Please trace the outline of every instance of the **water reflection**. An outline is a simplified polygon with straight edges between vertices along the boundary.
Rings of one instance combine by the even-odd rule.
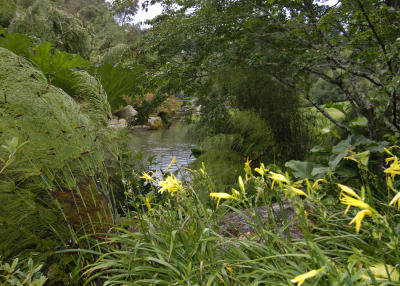
[[[178,167],[186,167],[195,160],[195,159],[191,153],[191,149],[197,146],[188,139],[185,135],[187,126],[184,123],[176,122],[169,129],[151,130],[134,130],[132,135],[132,147],[135,151],[139,151],[143,154],[144,158],[154,156],[156,164],[153,167],[158,170],[166,170],[175,155],[177,162],[170,167],[169,171],[174,172],[180,168]],[[182,176],[181,172],[179,172],[178,177]]]

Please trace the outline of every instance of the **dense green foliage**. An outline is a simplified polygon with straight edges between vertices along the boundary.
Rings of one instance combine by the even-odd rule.
[[[80,55],[85,58],[89,58],[98,63],[102,63],[104,58],[110,58],[107,54],[113,53],[112,50],[127,44],[132,44],[139,38],[140,34],[139,28],[131,24],[119,25],[112,16],[105,1],[99,0],[84,1],[74,0],[38,0],[36,1],[26,0],[1,1],[0,20],[0,25],[12,32],[21,33],[40,38],[43,41],[47,41],[53,43],[56,48],[71,53],[75,53]]]

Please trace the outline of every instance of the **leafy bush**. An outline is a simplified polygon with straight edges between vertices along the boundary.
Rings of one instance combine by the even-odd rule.
[[[138,90],[138,85],[137,78],[141,70],[133,70],[128,68],[124,68],[120,66],[114,66],[107,63],[91,69],[91,73],[95,75],[101,82],[108,95],[108,100],[113,110],[119,109],[120,108],[127,104],[127,101],[133,100],[137,94],[140,94],[140,90]]]
[[[57,48],[70,53],[78,54],[86,58],[89,56],[91,49],[91,43],[92,37],[88,29],[85,28],[80,20],[72,15],[61,10],[50,4],[49,1],[43,0],[39,0],[27,9],[18,9],[9,26],[10,32],[20,33],[37,37],[45,41],[54,43]]]
[[[42,265],[36,266],[33,263],[32,259],[29,259],[26,266],[25,265],[24,269],[19,268],[22,266],[17,257],[11,264],[0,261],[0,282],[2,285],[19,286],[43,286],[46,282],[47,278],[40,273]]]
[[[198,168],[203,161],[208,167],[209,174],[215,181],[218,189],[222,191],[231,187],[236,182],[231,178],[235,178],[243,173],[242,164],[248,157],[255,162],[266,161],[275,162],[279,148],[273,133],[268,123],[255,113],[250,111],[246,111],[232,110],[230,115],[226,120],[225,127],[228,131],[224,134],[219,134],[207,137],[201,142],[200,147],[202,154],[198,157],[194,166]],[[191,133],[202,132],[195,128]]]

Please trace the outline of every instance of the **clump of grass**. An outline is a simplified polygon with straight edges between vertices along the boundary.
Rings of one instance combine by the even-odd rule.
[[[253,169],[248,161],[245,166],[246,176],[239,178],[239,188],[228,193],[210,193],[210,197],[218,198],[218,204],[214,201],[203,202],[196,194],[213,190],[204,167],[191,173],[199,178],[204,177],[205,183],[194,188],[190,183],[184,184],[179,181],[169,185],[166,190],[179,186],[178,192],[164,193],[165,199],[163,203],[150,205],[142,211],[127,213],[134,225],[134,230],[122,225],[96,246],[97,261],[84,269],[83,274],[87,282],[99,279],[106,285],[302,285],[397,285],[399,278],[399,256],[398,233],[393,226],[399,223],[398,209],[394,206],[399,203],[400,196],[393,184],[399,162],[397,157],[390,152],[389,165],[385,172],[394,177],[387,180],[389,200],[379,201],[375,196],[355,189],[339,184],[333,177],[313,182],[308,180],[294,181],[286,174],[273,173],[263,166]],[[254,231],[247,233],[222,233],[219,227],[226,218],[226,212],[236,212]],[[258,213],[259,205],[266,207],[268,214],[267,220]],[[296,215],[292,218],[286,214],[289,202]],[[337,201],[325,200],[330,193],[336,193]],[[301,235],[295,236],[290,229],[294,226],[299,229]],[[253,194],[248,193],[248,188],[255,188],[259,191]],[[359,216],[361,211],[370,210],[366,216]],[[280,216],[276,211],[276,206],[280,207]]]

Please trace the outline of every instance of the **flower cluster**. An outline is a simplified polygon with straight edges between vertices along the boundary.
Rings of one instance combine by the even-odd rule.
[[[386,159],[386,163],[392,162],[389,168],[387,168],[384,172],[392,176],[390,177],[392,178],[388,178],[388,187],[393,191],[397,192],[397,193],[394,197],[389,204],[390,206],[393,205],[398,204],[398,208],[400,209],[400,192],[396,191],[393,187],[392,181],[395,177],[396,175],[400,175],[400,164],[398,159],[397,156],[393,155],[388,149],[385,149],[385,151],[392,156]]]
[[[373,216],[376,212],[370,205],[364,202],[365,199],[364,196],[365,191],[362,188],[362,198],[353,190],[349,187],[344,185],[338,184],[338,185],[341,190],[340,197],[339,199],[341,203],[347,206],[345,213],[347,213],[351,206],[356,207],[361,209],[351,221],[349,224],[357,223],[355,228],[357,234],[359,233],[362,221],[366,215]]]
[[[158,186],[159,185],[162,187],[158,190],[161,194],[162,193],[166,190],[172,195],[170,196],[174,196],[174,193],[176,193],[183,190],[182,182],[177,179],[173,174],[170,174],[165,180],[161,181],[158,182]]]

